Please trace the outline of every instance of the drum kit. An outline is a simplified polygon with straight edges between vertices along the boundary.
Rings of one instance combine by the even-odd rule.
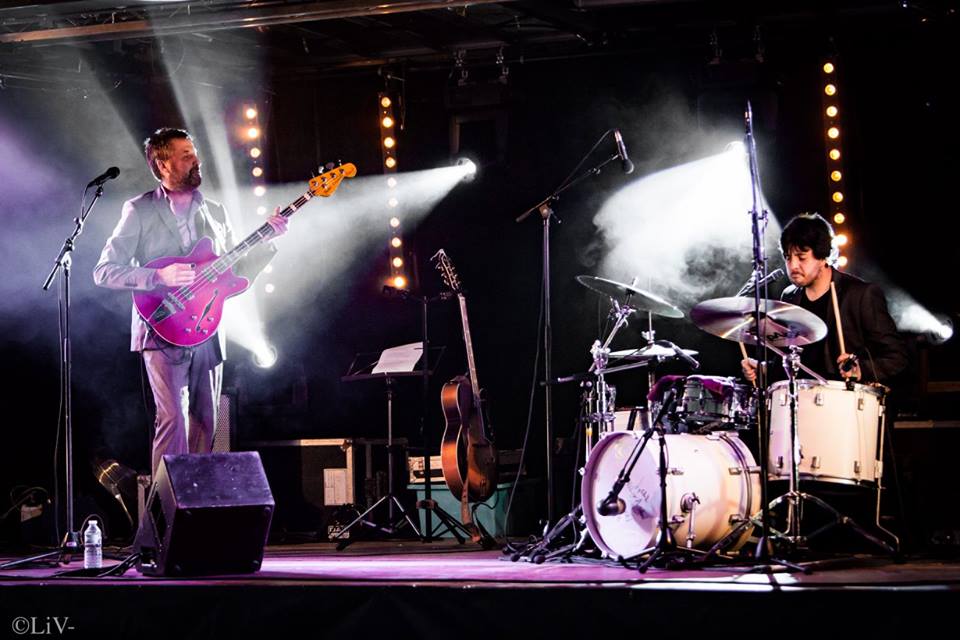
[[[696,352],[656,338],[652,317],[682,318],[684,314],[673,304],[635,285],[591,276],[578,276],[579,283],[610,300],[612,329],[590,347],[592,363],[588,372],[554,380],[554,384],[579,381],[584,389],[581,414],[586,444],[579,505],[539,540],[513,556],[537,563],[586,551],[591,542],[601,556],[624,563],[636,562],[641,571],[658,562],[675,566],[732,560],[751,538],[763,517],[761,479],[789,482],[786,492],[767,504],[768,513],[786,502],[786,531],[770,531],[791,550],[805,549],[810,538],[837,524],[847,526],[886,551],[894,554],[899,542],[875,520],[877,529],[892,539],[891,545],[856,524],[817,496],[799,491],[799,482],[853,484],[876,492],[877,517],[881,487],[885,387],[825,380],[799,362],[801,349],[826,337],[827,325],[810,311],[776,300],[760,300],[764,313],[756,314],[753,298],[718,298],[697,304],[689,314],[695,325],[711,335],[743,344],[761,343],[783,358],[787,380],[773,384],[765,391],[728,377],[693,374],[656,376],[659,363],[680,361],[697,371]],[[610,374],[645,367],[649,391],[646,405],[618,411],[615,387],[606,381]],[[765,402],[769,418],[767,463],[759,465],[739,434],[759,427],[759,403]],[[612,340],[638,310],[647,313],[643,347],[611,352]],[[829,525],[803,536],[804,503],[814,503],[834,518]],[[575,530],[572,544],[554,548],[568,528]],[[805,370],[813,379],[797,379],[798,371]]]

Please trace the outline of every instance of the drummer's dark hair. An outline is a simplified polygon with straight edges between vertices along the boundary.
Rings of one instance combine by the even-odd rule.
[[[832,227],[828,221],[817,213],[803,213],[790,220],[784,228],[780,237],[780,245],[782,254],[786,256],[791,248],[802,249],[809,248],[817,259],[827,259],[831,262],[835,261],[836,253],[833,243],[834,235]]]

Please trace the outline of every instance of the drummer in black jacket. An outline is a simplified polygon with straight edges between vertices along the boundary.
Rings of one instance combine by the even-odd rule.
[[[819,214],[801,214],[792,219],[783,229],[780,242],[787,272],[792,284],[781,295],[782,300],[801,307],[817,315],[828,327],[826,339],[805,348],[801,356],[802,363],[825,378],[887,384],[907,367],[907,352],[887,308],[886,300],[880,287],[833,268],[837,254],[832,226]],[[831,282],[835,287],[846,351],[841,352],[835,316]],[[741,363],[744,375],[750,381],[756,378],[755,359],[744,359]]]

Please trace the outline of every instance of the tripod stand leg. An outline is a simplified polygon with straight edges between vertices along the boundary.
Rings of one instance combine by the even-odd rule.
[[[892,555],[897,555],[897,549],[872,534],[859,525],[856,521],[840,512],[818,497],[810,494],[800,494],[801,500],[809,500],[829,513],[833,516],[834,521],[822,527],[808,536],[808,540],[837,525],[848,527],[867,541],[881,548],[888,553]]]

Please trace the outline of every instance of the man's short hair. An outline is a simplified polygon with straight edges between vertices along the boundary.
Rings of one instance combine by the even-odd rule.
[[[838,253],[834,244],[834,233],[832,227],[828,221],[817,213],[803,213],[790,220],[783,230],[780,237],[780,246],[782,254],[786,257],[791,249],[810,249],[817,259],[826,259],[831,263],[835,261]]]
[[[177,128],[164,127],[156,130],[148,137],[144,141],[144,150],[149,168],[157,180],[162,180],[159,169],[159,162],[169,159],[171,154],[171,144],[173,140],[182,139],[193,140],[190,134],[185,130]]]

